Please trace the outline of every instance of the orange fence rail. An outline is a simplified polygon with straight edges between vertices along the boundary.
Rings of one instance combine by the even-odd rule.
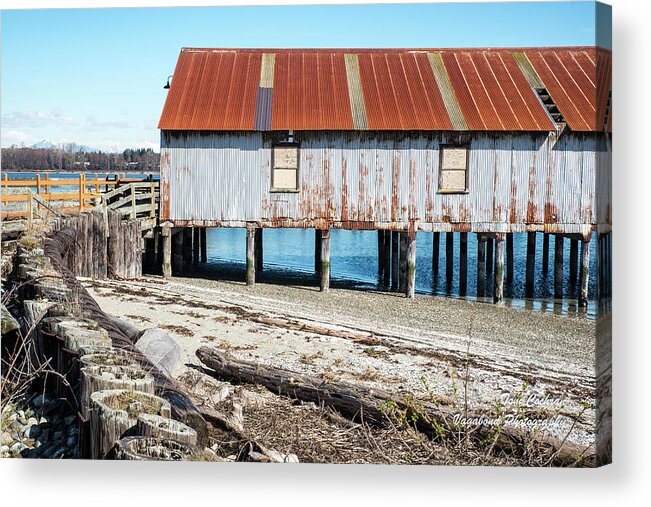
[[[78,178],[51,178],[47,173],[44,178],[39,174],[30,179],[9,179],[6,172],[0,182],[2,190],[1,201],[2,205],[1,218],[27,218],[32,211],[34,195],[37,199],[37,211],[47,210],[42,203],[46,203],[62,213],[78,213],[93,207],[100,202],[103,194],[126,184],[143,181],[143,178],[126,178],[124,174],[118,175],[113,179],[108,179],[108,174],[103,178],[97,173],[89,177],[83,173],[79,174]],[[24,189],[24,191],[13,193],[8,189]],[[58,187],[61,191],[52,191]]]

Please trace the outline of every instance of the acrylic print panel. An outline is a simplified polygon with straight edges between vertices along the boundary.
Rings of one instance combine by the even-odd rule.
[[[594,467],[611,462],[611,138],[612,134],[610,8],[593,2],[445,4],[211,7],[206,8],[6,11],[2,17],[2,431],[2,457],[93,459],[569,467]],[[24,61],[40,71],[38,80],[25,70]],[[117,72],[123,79],[97,79]]]

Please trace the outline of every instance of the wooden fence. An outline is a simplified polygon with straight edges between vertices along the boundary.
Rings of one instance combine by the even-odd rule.
[[[27,218],[34,213],[34,204],[38,212],[55,210],[61,213],[67,214],[83,212],[101,203],[104,195],[131,183],[140,182],[157,185],[155,182],[143,182],[143,178],[126,178],[124,174],[111,179],[106,175],[95,174],[90,177],[83,173],[76,178],[50,178],[49,173],[43,177],[39,174],[30,179],[9,179],[6,172],[1,181],[2,194],[1,198],[2,206],[1,219],[12,218]],[[13,193],[8,189],[24,189],[24,191]]]

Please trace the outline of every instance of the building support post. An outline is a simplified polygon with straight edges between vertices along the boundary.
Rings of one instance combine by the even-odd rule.
[[[485,293],[486,265],[486,238],[478,233],[477,238],[478,243],[477,250],[477,297],[484,297]]]
[[[148,238],[147,237],[143,238],[145,254],[144,257],[143,267],[149,271],[154,267],[155,263],[156,256],[155,247],[154,231],[152,231],[152,237]]]
[[[391,231],[391,284],[393,289],[397,290],[399,286],[400,265],[399,242],[399,231]]]
[[[407,263],[408,247],[408,238],[406,232],[399,232],[400,254],[400,271],[399,290],[403,291],[406,290]]]
[[[201,262],[206,264],[207,260],[207,228],[205,227],[201,227],[200,230],[200,240],[201,258]]]
[[[200,235],[198,227],[192,227],[193,243],[193,265],[196,266],[199,264],[200,258]]]
[[[183,269],[184,273],[190,272],[192,268],[192,227],[183,227]]]
[[[454,236],[452,232],[447,232],[446,235],[446,280],[449,286],[453,278],[454,254]]]
[[[378,242],[378,274],[379,278],[383,278],[385,262],[384,258],[385,254],[385,250],[384,246],[385,240],[385,230],[377,230]]]
[[[562,235],[556,233],[554,240],[554,299],[563,299],[563,263],[564,265],[563,253],[564,239]]]
[[[506,233],[506,276],[507,284],[511,284],[513,280],[514,272],[514,254],[513,237],[513,233]]]
[[[322,234],[322,230],[318,229],[315,229],[315,253],[314,257],[315,261],[315,274],[319,274],[321,270],[321,256]]]
[[[525,295],[532,298],[534,289],[535,269],[536,243],[536,232],[529,232],[527,235],[527,249],[525,289]]]
[[[406,293],[406,297],[413,299],[415,296],[415,286],[416,264],[416,231],[414,230],[406,234],[407,240],[407,254]]]
[[[590,255],[590,238],[586,242],[585,238],[581,243],[581,249],[579,290],[578,307],[587,307],[589,294],[588,290],[589,288]]]
[[[255,252],[256,272],[263,272],[263,228],[255,228]]]
[[[549,249],[550,249],[549,245],[550,241],[548,233],[543,233],[543,241],[542,264],[542,272],[547,274],[549,266]]]
[[[177,276],[181,275],[183,272],[183,263],[184,237],[183,230],[179,229],[172,237],[172,273]]]
[[[256,228],[252,225],[247,225],[246,230],[246,286],[253,286],[255,283],[255,274],[256,270],[255,253],[255,234]]]
[[[461,296],[465,296],[467,288],[467,238],[468,234],[466,232],[462,232],[459,234],[460,242],[460,260],[459,267],[460,271],[459,278],[459,292]]]
[[[494,303],[499,303],[503,301],[504,270],[504,261],[505,239],[503,233],[497,233],[495,240],[495,256],[494,279]]]
[[[391,282],[391,247],[392,249],[391,240],[391,231],[386,230],[384,234],[384,241],[383,245],[384,249],[383,261],[384,259],[383,274],[383,281],[384,285],[388,287]]]
[[[607,236],[607,244],[606,253],[607,257],[606,270],[606,278],[607,296],[612,296],[612,232],[608,232],[606,238]]]
[[[570,239],[570,246],[569,269],[569,280],[570,284],[574,286],[577,281],[577,275],[578,253],[578,239]]]
[[[320,286],[320,292],[326,292],[329,290],[330,278],[330,229],[322,230],[321,251]]]
[[[171,261],[172,257],[172,240],[171,227],[166,225],[161,227],[162,247],[162,274],[164,278],[171,278],[172,274],[172,265]]]
[[[432,270],[433,278],[435,281],[438,277],[439,269],[439,263],[440,241],[440,232],[433,232],[432,251]]]

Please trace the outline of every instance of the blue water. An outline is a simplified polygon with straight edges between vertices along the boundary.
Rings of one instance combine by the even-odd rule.
[[[530,299],[525,298],[525,277],[527,234],[514,234],[514,278],[509,284],[505,275],[504,294],[507,305],[568,314],[595,316],[597,311],[596,294],[596,269],[591,269],[589,280],[589,304],[586,311],[577,307],[578,283],[569,283],[569,256],[570,242],[567,238],[564,243],[564,301],[554,301],[554,239],[550,238],[548,273],[542,273],[543,234],[537,234],[534,294]],[[318,281],[314,273],[314,229],[265,229],[263,233],[264,271],[258,274],[259,281],[284,285],[316,285]],[[390,290],[378,276],[377,247],[377,231],[364,231],[332,230],[331,235],[331,287],[384,291]],[[461,294],[459,280],[459,234],[454,234],[454,275],[449,285],[446,279],[445,234],[440,235],[439,267],[438,277],[434,278],[432,267],[432,233],[419,232],[417,237],[416,292],[420,294],[432,294],[492,302],[492,273],[486,275],[485,298],[477,298],[476,260],[477,242],[475,234],[468,234],[468,271],[465,295]],[[245,280],[245,230],[234,228],[209,228],[207,233],[208,269],[217,278]],[[591,267],[596,266],[596,235],[591,243]]]

